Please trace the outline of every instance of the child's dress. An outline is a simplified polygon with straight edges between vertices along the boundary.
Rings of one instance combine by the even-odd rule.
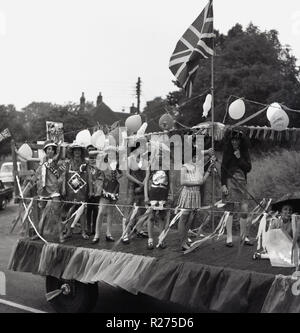
[[[201,203],[200,184],[202,181],[203,177],[201,173],[199,168],[194,164],[190,163],[183,165],[181,172],[182,176],[185,167],[186,171],[186,177],[185,181],[195,182],[199,182],[199,185],[195,186],[183,186],[178,200],[178,204],[179,208],[193,209],[197,209],[201,208]]]

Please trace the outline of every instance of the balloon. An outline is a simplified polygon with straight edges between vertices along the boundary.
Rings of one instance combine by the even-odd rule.
[[[148,125],[147,123],[143,123],[143,124],[137,132],[137,136],[143,136],[145,133],[148,126]]]
[[[163,114],[165,115],[162,115],[159,121],[159,127],[163,130],[169,130],[173,128],[174,126],[174,120],[171,115],[167,114]]]
[[[102,130],[98,130],[92,135],[91,140],[91,144],[98,149],[101,150],[104,148],[105,144],[105,142],[106,138],[104,132]]]
[[[278,103],[274,103],[272,104],[271,104],[267,111],[267,117],[270,122],[271,120],[271,119],[277,110],[282,110],[281,105]]]
[[[25,143],[26,144],[24,144],[19,148],[18,153],[23,157],[27,159],[28,159],[32,158],[33,152],[30,146],[29,145]]]
[[[76,135],[76,139],[75,140],[77,143],[86,147],[91,144],[91,135],[89,131],[90,130],[82,130]]]
[[[203,117],[205,118],[207,117],[212,105],[212,95],[210,94],[209,93],[206,97],[206,99],[203,105]]]
[[[232,119],[237,120],[242,119],[245,114],[245,110],[246,110],[244,101],[241,99],[239,99],[235,101],[229,106],[229,114]]]
[[[142,124],[142,120],[140,116],[138,115],[135,115],[128,117],[125,122],[125,128],[126,126],[130,135],[138,131]]]
[[[287,114],[284,110],[280,109],[276,109],[278,110],[272,115],[270,122],[271,124],[271,128],[277,131],[282,131],[286,130],[289,124],[289,118]]]

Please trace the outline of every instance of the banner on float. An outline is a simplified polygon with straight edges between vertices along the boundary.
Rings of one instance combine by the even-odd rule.
[[[51,140],[55,142],[55,143],[64,142],[63,123],[59,122],[56,122],[46,121],[46,134],[47,140]]]

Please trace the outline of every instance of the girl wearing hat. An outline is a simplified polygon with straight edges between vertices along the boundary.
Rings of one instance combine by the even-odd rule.
[[[92,242],[94,244],[98,243],[100,239],[101,229],[103,220],[105,215],[107,215],[107,221],[106,236],[105,238],[107,242],[115,242],[111,232],[113,220],[113,210],[114,206],[118,200],[119,196],[119,189],[120,185],[118,180],[122,176],[122,172],[119,170],[117,160],[116,152],[116,148],[112,147],[107,147],[105,151],[107,154],[104,158],[102,163],[100,167],[102,171],[104,176],[103,185],[103,189],[101,197],[100,197],[98,214],[96,221],[96,229],[94,238]]]
[[[233,130],[227,134],[227,135],[221,168],[221,174],[222,192],[225,197],[225,200],[231,205],[232,209],[230,209],[233,213],[229,218],[226,226],[227,232],[227,236],[226,247],[233,247],[232,234],[232,227],[233,221],[240,221],[240,230],[241,236],[245,241],[245,245],[253,245],[249,240],[246,229],[247,225],[248,209],[248,197],[246,192],[247,186],[247,174],[251,171],[252,165],[245,136],[243,132],[238,130]],[[243,212],[241,214],[237,212]]]
[[[37,194],[42,201],[39,202],[39,206],[42,210],[42,214],[40,219],[38,228],[41,235],[45,232],[53,236],[58,233],[61,241],[61,224],[56,222],[59,220],[61,204],[60,203],[60,192],[62,183],[63,169],[58,163],[59,153],[59,147],[52,141],[46,141],[44,145],[43,149],[46,154],[40,166],[37,170],[36,177],[37,175]]]
[[[70,160],[66,164],[62,193],[65,198],[67,202],[72,202],[70,203],[66,203],[65,207],[68,209],[67,220],[78,207],[82,202],[86,202],[88,197],[88,179],[87,164],[85,160],[85,147],[74,142],[69,148],[70,150]],[[86,214],[85,209],[80,218],[81,230],[82,235],[83,239],[89,239],[88,235],[86,233]],[[72,232],[71,227],[65,236],[65,239],[71,236]]]
[[[95,234],[96,221],[98,213],[98,206],[103,189],[104,175],[102,171],[97,168],[96,163],[96,156],[92,154],[89,154],[88,165],[88,169],[89,191],[89,195],[87,203],[87,229],[91,236]],[[90,153],[97,150],[94,146],[90,145],[87,147],[87,151]]]

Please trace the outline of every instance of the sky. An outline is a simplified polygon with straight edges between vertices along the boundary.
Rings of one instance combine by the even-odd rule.
[[[206,0],[58,0],[0,0],[0,104],[14,104],[19,110],[33,101],[62,104],[70,102],[78,102],[83,91],[87,101],[95,102],[98,92],[102,93],[103,101],[115,111],[129,111],[129,107],[136,102],[135,93],[137,78],[141,76],[142,84],[141,104],[143,108],[147,101],[159,96],[165,97],[170,91],[176,90],[172,82],[174,78],[168,67],[170,57],[179,39],[207,4]],[[214,25],[220,32],[225,33],[238,22],[246,27],[251,21],[262,30],[278,29],[281,43],[290,45],[295,56],[300,60],[300,0],[275,1],[265,0],[214,0]]]

